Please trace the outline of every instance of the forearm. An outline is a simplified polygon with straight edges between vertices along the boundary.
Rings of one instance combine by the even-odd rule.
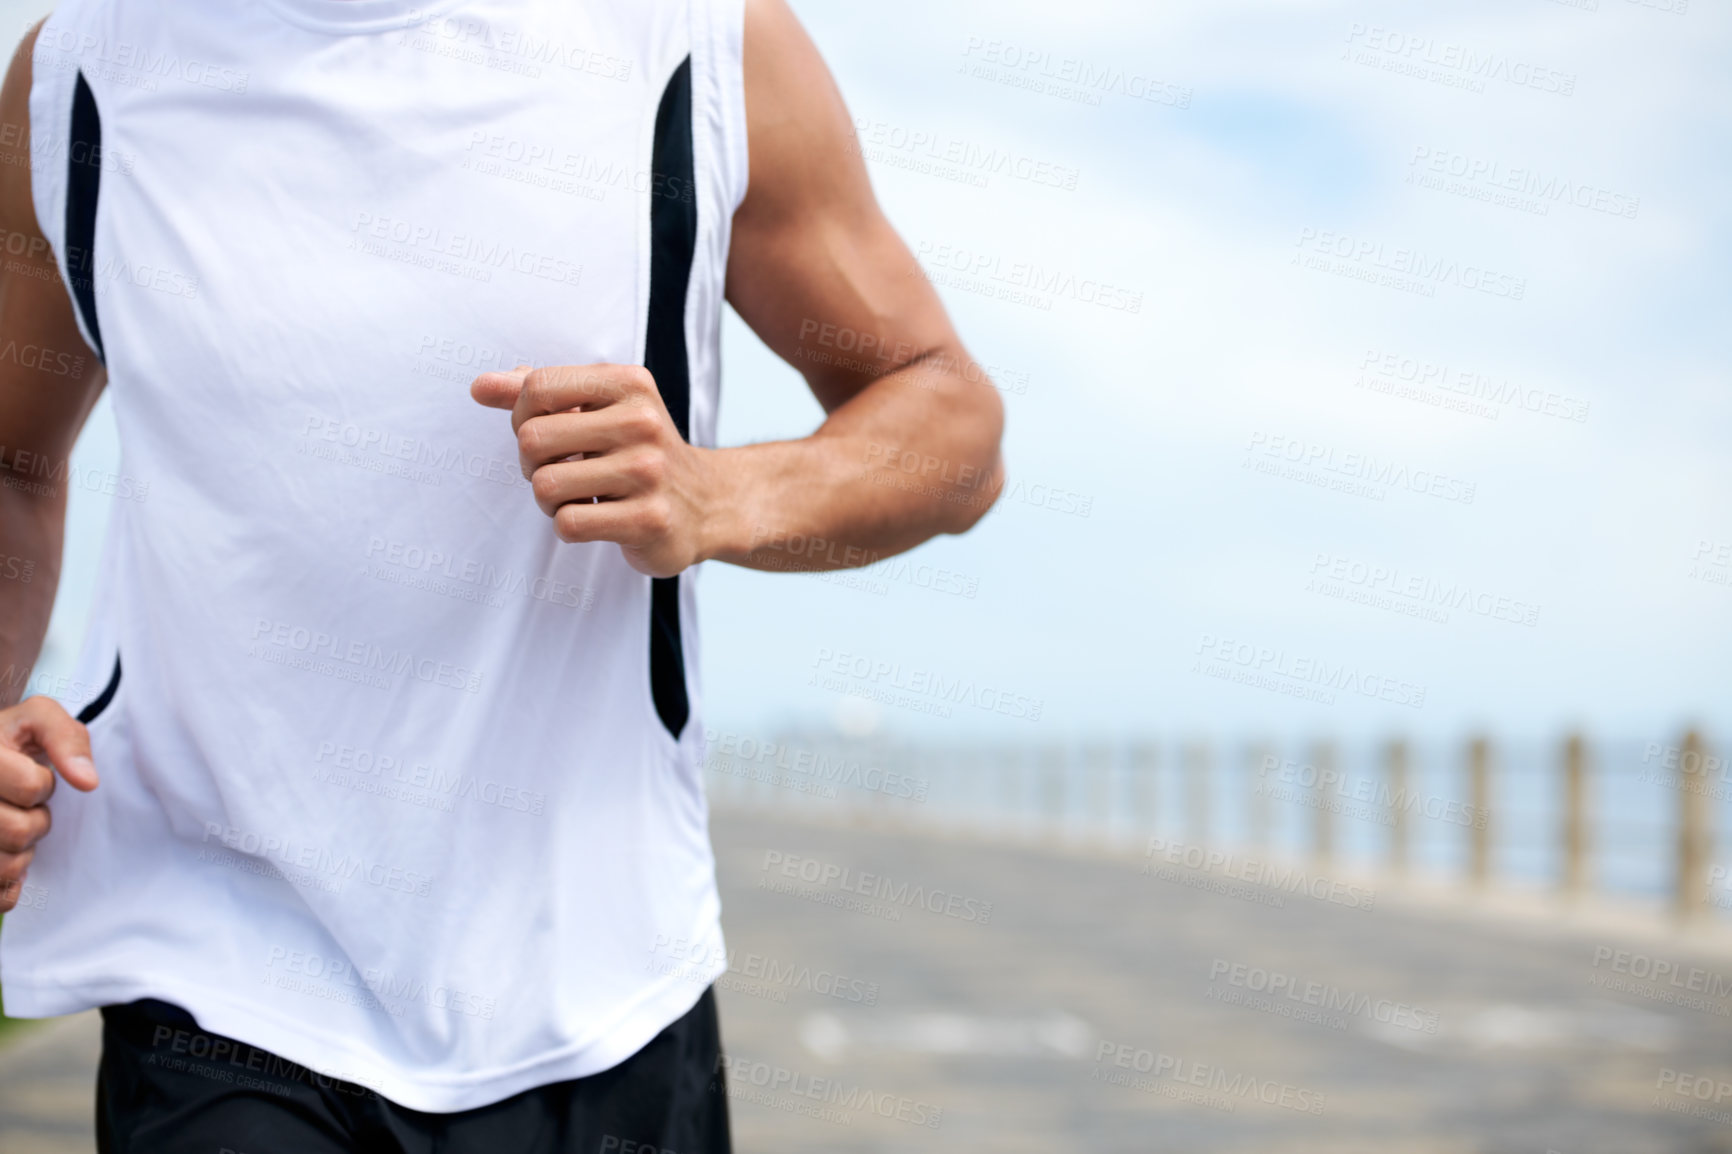
[[[863,566],[914,547],[936,535],[966,531],[985,514],[1004,484],[999,451],[1003,412],[996,391],[977,374],[960,372],[966,361],[960,350],[941,348],[879,379],[838,407],[812,436],[798,440],[716,450],[709,454],[714,489],[703,556],[757,569],[815,571]]]
[[[11,705],[21,699],[45,637],[57,587],[61,561],[66,503],[65,487],[57,486],[51,495],[39,495],[0,487],[0,707]]]

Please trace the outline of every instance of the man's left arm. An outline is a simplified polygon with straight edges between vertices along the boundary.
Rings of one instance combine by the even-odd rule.
[[[997,392],[963,347],[935,291],[876,203],[849,114],[823,60],[782,0],[747,0],[744,51],[750,185],[733,223],[726,295],[739,314],[772,350],[799,369],[828,415],[812,436],[713,451],[688,445],[679,436],[647,371],[635,366],[588,365],[484,374],[472,388],[480,402],[511,410],[523,468],[563,541],[617,541],[634,568],[663,577],[710,558],[761,569],[834,569],[860,565],[909,549],[938,534],[964,532],[986,512],[1004,482],[999,450],[1004,414]],[[827,543],[823,549],[788,549],[789,540]]]

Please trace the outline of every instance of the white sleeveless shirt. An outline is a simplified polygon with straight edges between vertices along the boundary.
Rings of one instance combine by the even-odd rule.
[[[508,415],[469,398],[476,373],[520,364],[648,363],[680,428],[697,444],[714,443],[719,325],[730,224],[747,182],[738,0],[67,0],[39,33],[30,99],[34,200],[88,342],[105,360],[130,498],[115,502],[79,683],[108,688],[67,705],[88,717],[101,788],[59,791],[29,878],[36,898],[5,918],[0,964],[7,1014],[40,1017],[152,996],[185,1006],[201,1024],[421,1110],[455,1112],[618,1064],[690,1008],[725,965],[701,777],[691,576],[655,583],[628,567],[615,544],[561,544],[521,475]],[[669,947],[706,965],[662,965]]]

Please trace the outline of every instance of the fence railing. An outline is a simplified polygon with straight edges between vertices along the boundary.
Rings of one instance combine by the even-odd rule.
[[[1597,749],[1580,733],[1556,742],[1496,742],[1482,735],[1457,743],[1393,741],[1346,746],[1325,739],[1301,746],[1298,757],[1267,741],[1233,744],[1221,758],[1209,741],[1145,739],[1035,745],[933,743],[797,729],[768,734],[716,729],[707,734],[706,782],[716,805],[868,815],[881,820],[937,823],[983,835],[1136,845],[1154,837],[1200,846],[1247,846],[1332,866],[1340,863],[1401,876],[1453,877],[1472,893],[1510,882],[1553,889],[1564,902],[1602,891],[1664,901],[1679,920],[1690,924],[1732,907],[1732,877],[1715,859],[1715,831],[1732,818],[1732,770],[1694,730],[1675,742],[1611,742]]]

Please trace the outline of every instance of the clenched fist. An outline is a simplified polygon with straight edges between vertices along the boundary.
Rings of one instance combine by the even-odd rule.
[[[715,487],[708,453],[687,443],[679,434],[648,371],[640,366],[597,364],[482,374],[472,385],[472,396],[483,405],[510,410],[522,467],[540,507],[553,519],[558,538],[568,542],[611,541],[619,544],[629,565],[654,577],[672,576],[705,557]]]
[[[86,727],[68,714],[63,707],[49,697],[35,696],[0,712],[0,914],[17,905],[36,843],[48,833],[51,818],[46,803],[56,787],[55,771],[75,788],[87,792],[98,785]]]

